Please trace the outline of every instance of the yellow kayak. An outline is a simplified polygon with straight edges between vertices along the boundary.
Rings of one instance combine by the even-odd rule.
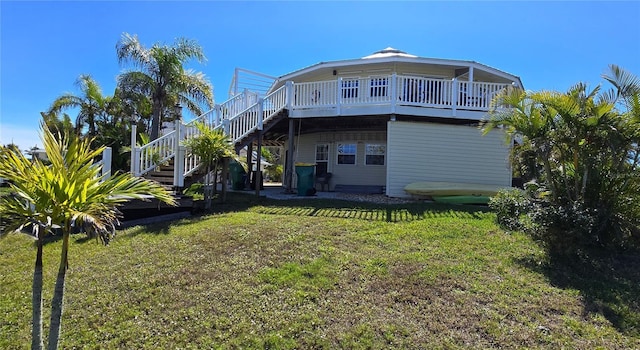
[[[481,184],[460,183],[444,182],[414,182],[404,187],[404,191],[410,194],[426,196],[494,196],[499,191],[503,189],[509,189],[509,186],[504,186]]]

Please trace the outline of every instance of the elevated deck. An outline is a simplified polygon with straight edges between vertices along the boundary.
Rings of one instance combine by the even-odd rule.
[[[391,74],[393,75],[348,79],[341,77],[335,80],[291,84],[290,118],[298,118],[394,114],[478,120],[482,119],[489,110],[493,98],[501,91],[512,85],[501,83],[460,81],[454,79],[435,79]]]

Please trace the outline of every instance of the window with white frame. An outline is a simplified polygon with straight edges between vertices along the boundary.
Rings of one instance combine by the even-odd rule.
[[[352,165],[356,164],[356,157],[357,145],[354,143],[337,143],[337,164],[348,164]]]
[[[326,174],[328,170],[329,152],[329,144],[325,143],[316,144],[316,153],[315,157],[316,167],[316,176],[320,176]]]
[[[365,149],[365,165],[385,165],[386,144],[366,144]]]

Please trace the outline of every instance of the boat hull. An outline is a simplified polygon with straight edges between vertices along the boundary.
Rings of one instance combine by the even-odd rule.
[[[445,182],[416,182],[405,186],[404,191],[412,195],[429,196],[483,196],[490,197],[495,195],[499,191],[503,189],[508,189],[511,187],[503,186],[480,184],[459,183]]]
[[[451,204],[488,204],[490,197],[488,196],[461,196],[455,195],[457,196],[432,196],[432,198],[435,202]]]

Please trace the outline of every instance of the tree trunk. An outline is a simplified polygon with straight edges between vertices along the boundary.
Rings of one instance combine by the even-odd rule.
[[[222,203],[226,203],[227,188],[227,181],[229,170],[229,163],[230,159],[225,157],[222,162],[222,166],[221,177],[222,177],[221,182],[222,183],[221,188],[222,193],[221,194],[221,201]]]
[[[207,165],[207,174],[205,178],[206,178],[204,189],[205,209],[208,210],[211,208],[212,194],[212,187],[210,187],[216,185],[211,183],[211,167]]]
[[[68,267],[68,250],[70,225],[66,224],[64,229],[62,250],[60,264],[52,300],[52,307],[49,335],[48,350],[57,350],[60,335],[62,315],[63,311],[63,302],[66,272]]]
[[[153,103],[153,108],[151,124],[150,140],[152,141],[157,139],[159,137],[159,133],[161,121],[161,115],[162,105],[160,101],[154,100]]]
[[[43,278],[43,259],[42,261],[43,250],[42,233],[38,231],[37,244],[37,252],[33,278],[32,291],[32,344],[31,346],[32,350],[39,349],[37,350],[43,349],[42,320],[42,300]]]

